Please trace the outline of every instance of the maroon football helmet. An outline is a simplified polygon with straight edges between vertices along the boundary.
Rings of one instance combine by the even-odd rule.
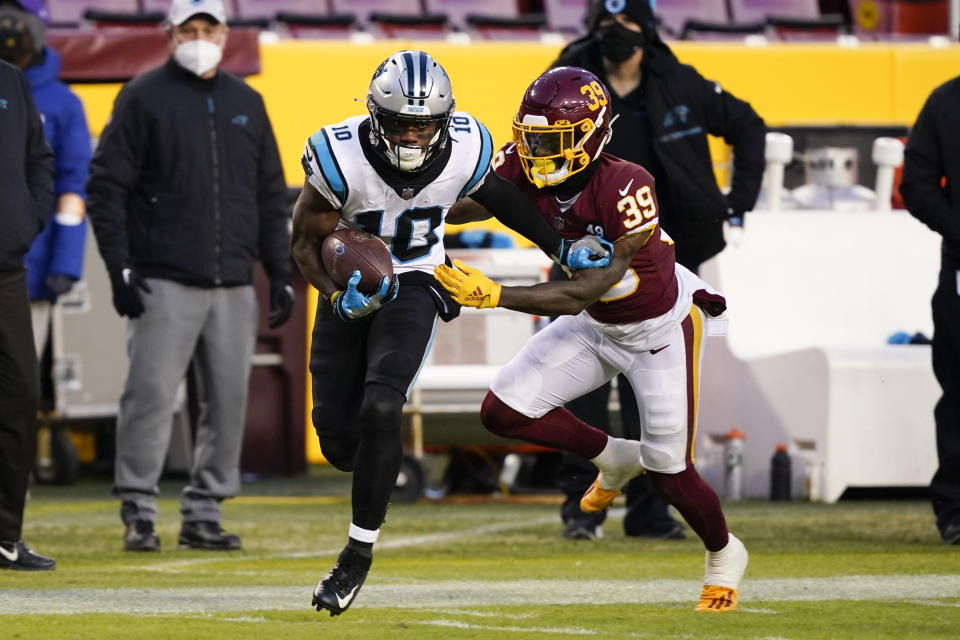
[[[539,188],[557,184],[583,170],[598,157],[612,133],[611,99],[607,89],[593,73],[577,67],[559,67],[546,71],[527,88],[513,125],[514,138],[517,151],[528,179]]]

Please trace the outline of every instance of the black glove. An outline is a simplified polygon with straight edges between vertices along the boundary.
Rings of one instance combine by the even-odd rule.
[[[113,305],[120,316],[126,316],[130,318],[137,318],[145,311],[140,291],[151,293],[152,291],[147,282],[130,267],[123,267],[111,271],[110,276],[113,298]]]
[[[272,282],[270,286],[270,310],[268,322],[268,326],[272,329],[280,326],[287,322],[294,306],[295,298],[293,289],[291,285],[284,282]]]
[[[69,292],[72,288],[75,282],[73,278],[64,274],[58,274],[54,273],[47,276],[44,283],[45,288],[51,293],[54,299]]]

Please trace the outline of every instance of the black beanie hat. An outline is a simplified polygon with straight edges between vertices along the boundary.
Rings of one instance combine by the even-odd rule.
[[[639,25],[648,36],[651,31],[656,32],[656,21],[649,0],[591,0],[587,14],[586,25],[588,33],[593,33],[604,16],[618,14],[622,14]]]

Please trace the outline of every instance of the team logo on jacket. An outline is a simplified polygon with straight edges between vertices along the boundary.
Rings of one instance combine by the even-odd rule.
[[[690,110],[688,106],[680,104],[670,109],[665,116],[663,122],[663,128],[669,128],[677,124],[686,124]]]
[[[553,216],[553,225],[555,229],[559,230],[563,230],[565,226],[565,219],[561,216]]]

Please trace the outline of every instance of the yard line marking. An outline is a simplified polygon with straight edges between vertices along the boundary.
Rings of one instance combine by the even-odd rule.
[[[560,523],[556,514],[535,519],[519,520],[513,519],[509,521],[449,532],[401,537],[383,540],[375,545],[377,550],[406,548],[422,546],[433,546],[458,541],[466,537],[478,537],[547,524],[554,522]],[[205,564],[222,563],[224,559],[223,555],[218,555],[137,566],[136,571],[175,572]],[[342,551],[342,546],[337,548],[294,552],[256,553],[240,560],[285,559],[296,559],[335,556]],[[625,508],[609,510],[608,518],[622,518]]]
[[[492,631],[505,631],[528,632],[569,635],[597,635],[596,631],[585,629],[551,628],[545,627],[529,627],[478,625],[456,621],[442,620],[431,620],[429,621],[412,621],[409,623],[433,626],[449,627],[461,629]]]
[[[454,580],[423,583],[410,581],[387,584],[367,583],[352,606],[356,609],[404,608],[425,611],[443,609],[446,615],[456,615],[456,608],[465,608],[470,615],[480,607],[559,605],[582,605],[582,592],[605,593],[604,604],[679,604],[693,606],[700,592],[700,582],[695,580],[663,579],[641,580],[531,580],[500,581]],[[245,615],[264,610],[297,610],[309,608],[312,585],[296,586],[244,586],[96,589],[5,590],[0,593],[0,619],[5,615],[107,613],[136,614],[175,614],[243,611]],[[762,603],[839,600],[935,601],[946,598],[960,598],[960,575],[865,575],[816,578],[746,579],[741,590],[743,613]],[[768,607],[757,612],[771,613]]]

